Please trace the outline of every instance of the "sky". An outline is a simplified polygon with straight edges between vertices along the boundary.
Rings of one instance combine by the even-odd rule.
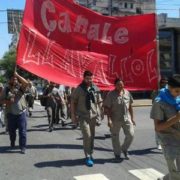
[[[8,47],[11,41],[11,39],[12,35],[8,34],[7,25],[7,18],[6,11],[2,11],[4,10],[11,9],[24,9],[25,4],[25,0],[0,0],[0,58],[2,58],[2,57],[7,50],[8,52]],[[179,12],[180,6],[180,0],[156,0],[157,6],[156,6],[158,14],[161,13],[168,13],[168,16],[171,17],[179,17],[180,15],[180,10]]]

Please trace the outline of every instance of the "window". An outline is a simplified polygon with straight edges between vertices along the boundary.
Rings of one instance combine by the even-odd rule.
[[[136,8],[136,13],[138,14],[142,14],[142,12],[141,8]]]
[[[160,34],[159,39],[160,37],[159,43],[160,59],[160,69],[163,70],[172,70],[173,66],[173,61],[172,48],[173,40],[172,33],[170,32],[160,32]]]
[[[131,9],[133,9],[133,3],[131,3],[130,6]]]
[[[127,3],[124,3],[124,8],[128,9],[127,8]]]

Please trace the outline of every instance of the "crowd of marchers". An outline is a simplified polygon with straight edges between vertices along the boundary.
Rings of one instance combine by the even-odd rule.
[[[133,142],[134,134],[134,127],[136,123],[134,119],[133,108],[133,98],[130,92],[125,87],[125,82],[121,79],[115,79],[114,84],[114,89],[108,92],[102,92],[93,82],[93,74],[89,71],[85,71],[83,75],[83,81],[75,88],[65,87],[52,82],[48,82],[43,89],[43,94],[39,97],[41,104],[47,112],[48,126],[49,124],[48,131],[52,132],[55,124],[61,123],[62,126],[66,126],[67,119],[71,119],[74,128],[80,127],[83,138],[83,146],[85,158],[85,163],[88,167],[92,167],[94,164],[93,152],[94,148],[95,128],[100,125],[106,114],[107,118],[107,123],[110,130],[115,161],[121,162],[124,157],[127,160],[131,159],[127,151]],[[164,78],[160,79],[159,90],[153,92],[152,97],[153,105],[149,116],[154,120],[157,148],[162,149],[168,166],[169,173],[161,179],[168,180],[180,180],[180,75],[174,75],[168,79]],[[13,76],[6,85],[0,84],[0,125],[5,127],[5,133],[9,135],[11,148],[15,148],[16,136],[16,130],[19,130],[19,147],[23,155],[26,151],[27,129],[27,116],[31,117],[33,112],[34,102],[38,97],[37,89],[36,88],[31,81],[27,80],[15,72]],[[119,138],[120,129],[122,128],[125,136],[124,141],[121,145]]]

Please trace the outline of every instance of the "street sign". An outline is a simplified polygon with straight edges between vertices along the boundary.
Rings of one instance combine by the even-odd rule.
[[[16,34],[20,32],[22,21],[23,15],[23,11],[21,10],[8,9],[7,12],[8,28],[8,33],[11,34]]]

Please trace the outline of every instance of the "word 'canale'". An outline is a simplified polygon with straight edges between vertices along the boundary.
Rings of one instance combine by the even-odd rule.
[[[75,22],[71,22],[71,20],[70,15],[66,12],[60,12],[58,17],[60,18],[58,20],[52,19],[48,19],[47,15],[48,13],[52,13],[56,14],[57,12],[53,3],[49,0],[45,0],[42,4],[41,9],[41,18],[44,26],[48,32],[47,36],[48,36],[58,28],[59,31],[63,33],[69,33],[73,32],[78,33],[85,35],[86,35],[88,40],[100,40],[105,43],[112,44],[114,43],[119,44],[125,44],[129,41],[128,30],[126,27],[119,27],[113,34],[113,36],[109,36],[108,33],[109,32],[111,28],[111,24],[106,22],[102,25],[98,24],[90,24],[88,19],[82,15],[79,15],[76,17],[75,24],[73,28],[72,25]]]

